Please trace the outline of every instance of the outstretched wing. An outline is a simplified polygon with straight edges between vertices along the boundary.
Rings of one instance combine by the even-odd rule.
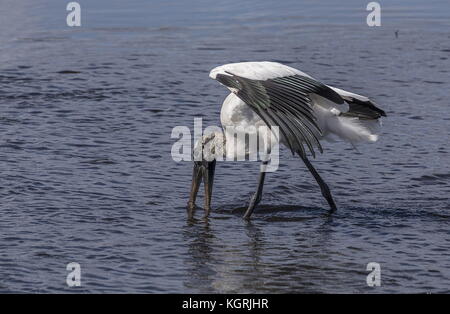
[[[301,157],[306,157],[304,144],[307,145],[312,155],[315,156],[314,145],[321,152],[323,152],[319,139],[322,134],[312,107],[312,102],[310,98],[311,93],[317,94],[335,103],[340,104],[345,103],[340,95],[327,86],[297,70],[287,67],[285,73],[276,72],[264,74],[266,78],[258,79],[245,77],[232,72],[223,67],[223,71],[216,71],[212,77],[227,87],[255,111],[268,126],[278,126],[281,132],[293,154],[298,153]],[[276,65],[284,67],[280,64]]]

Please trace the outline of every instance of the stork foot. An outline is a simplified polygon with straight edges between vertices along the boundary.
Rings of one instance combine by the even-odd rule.
[[[268,163],[268,161],[262,161],[262,163],[259,177],[258,182],[258,186],[256,191],[252,197],[248,206],[247,210],[244,215],[243,218],[247,220],[249,219],[254,209],[258,204],[260,201],[262,197],[262,193],[265,177],[265,170]]]
[[[249,204],[247,209],[243,217],[244,219],[248,220],[253,212],[254,208],[258,205],[261,199],[261,194],[259,193],[255,193],[252,197]]]
[[[324,182],[322,187],[321,185],[321,191],[323,196],[327,201],[330,207],[330,208],[329,212],[332,213],[336,211],[337,211],[337,207],[335,203],[329,188],[327,184],[325,183]]]
[[[211,210],[211,207],[209,206],[205,206],[204,210],[205,210],[204,218],[208,218]]]
[[[194,203],[190,201],[187,205],[187,209],[188,219],[192,219],[194,215],[195,211],[197,207],[196,207],[195,203]]]
[[[336,205],[331,194],[330,190],[328,186],[324,181],[316,170],[310,162],[306,157],[302,157],[303,160],[305,164],[319,185],[323,196],[327,201],[330,207],[330,213],[334,213],[337,209]]]

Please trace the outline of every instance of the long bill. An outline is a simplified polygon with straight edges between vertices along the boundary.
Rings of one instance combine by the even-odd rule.
[[[209,215],[211,207],[211,202],[215,170],[216,160],[209,162],[204,160],[200,162],[198,161],[194,163],[192,179],[190,197],[188,203],[188,214],[189,218],[192,218],[196,207],[195,203],[196,199],[202,180],[204,181],[205,191],[204,198],[204,202],[205,218]]]

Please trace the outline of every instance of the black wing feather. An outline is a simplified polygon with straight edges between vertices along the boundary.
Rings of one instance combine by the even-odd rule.
[[[342,116],[353,117],[358,117],[359,119],[370,120],[374,120],[378,119],[382,116],[386,117],[386,113],[382,109],[378,108],[376,103],[370,100],[369,101],[365,101],[352,97],[348,96],[344,96],[345,101],[349,104],[349,109],[346,113],[341,113]]]
[[[344,101],[341,96],[327,86],[311,78],[299,75],[294,75],[264,80],[253,80],[228,72],[229,75],[223,74],[217,74],[216,79],[223,84],[232,89],[237,96],[254,110],[269,127],[276,125],[286,140],[289,147],[293,154],[296,153],[303,157],[306,157],[306,152],[303,144],[307,145],[312,155],[315,156],[314,146],[318,146],[317,147],[321,153],[323,151],[319,141],[322,132],[317,123],[317,119],[314,113],[309,95],[314,93],[341,105]]]

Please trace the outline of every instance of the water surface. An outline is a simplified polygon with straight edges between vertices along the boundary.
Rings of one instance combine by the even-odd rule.
[[[382,1],[382,27],[371,28],[366,25],[366,4],[356,0],[337,5],[334,1],[281,1],[229,1],[221,4],[208,1],[79,1],[82,8],[82,27],[67,27],[65,5],[59,1],[3,1],[5,9],[0,15],[0,216],[0,292],[187,292],[237,293],[336,292],[450,292],[449,195],[450,191],[449,110],[450,5],[445,1]],[[245,206],[256,187],[258,165],[254,163],[224,163],[217,166],[212,217],[207,221],[185,219],[192,164],[173,162],[170,156],[172,127],[179,125],[193,126],[194,117],[204,117],[204,125],[219,125],[220,106],[228,91],[207,76],[210,69],[226,62],[274,60],[300,69],[327,83],[372,97],[388,113],[379,142],[359,147],[359,153],[346,143],[325,143],[325,153],[313,161],[333,191],[339,210],[331,216],[315,182],[300,161],[284,149],[279,171],[268,175],[263,200],[249,224],[241,219]],[[82,269],[82,287],[69,289],[65,282],[68,262],[79,262]],[[368,262],[381,263],[382,287],[370,288],[366,283]]]

